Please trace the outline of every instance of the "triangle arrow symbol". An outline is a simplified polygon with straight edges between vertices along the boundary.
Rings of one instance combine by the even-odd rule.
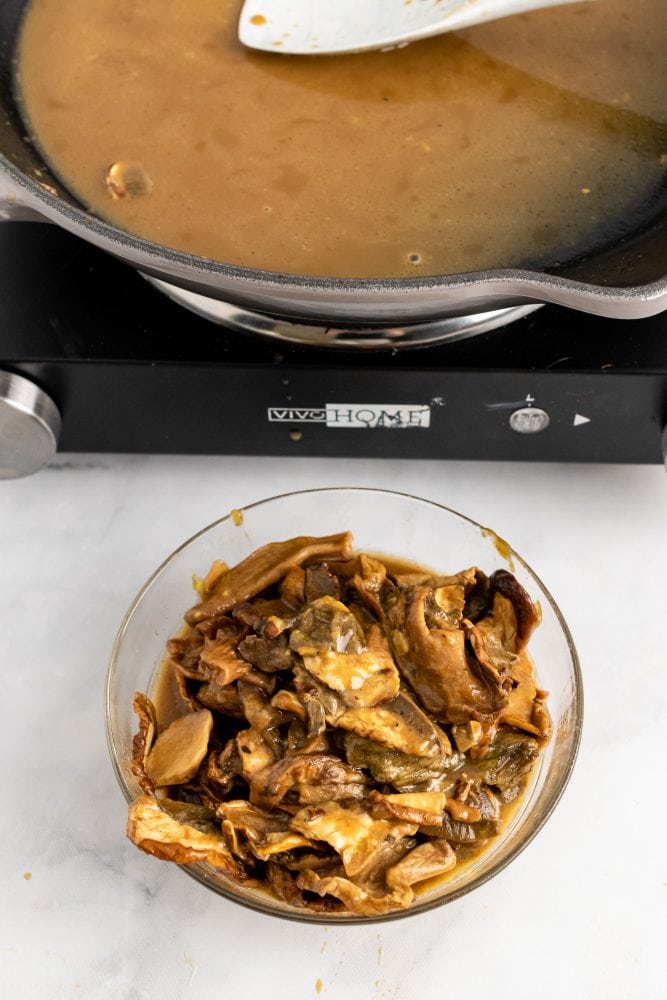
[[[573,426],[579,426],[590,422],[590,418],[577,413],[574,417]]]

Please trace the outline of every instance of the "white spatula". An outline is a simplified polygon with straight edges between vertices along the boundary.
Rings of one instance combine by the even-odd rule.
[[[430,36],[460,29],[479,23],[540,8],[576,2],[582,0],[245,0],[239,22],[239,39],[244,45],[256,49],[286,54],[336,54],[397,47]]]

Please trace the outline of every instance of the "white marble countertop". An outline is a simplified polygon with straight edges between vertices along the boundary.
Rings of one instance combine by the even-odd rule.
[[[27,480],[0,483],[0,588],[4,611],[0,644],[4,680],[1,915],[0,994],[8,998],[236,998],[380,1000],[428,1000],[441,997],[586,998],[656,1000],[665,996],[667,901],[665,738],[667,727],[667,663],[664,640],[667,555],[667,481],[660,467],[537,465],[376,461],[60,456],[46,470]],[[106,663],[116,629],[135,592],[162,558],[192,533],[235,507],[285,490],[329,485],[370,485],[413,492],[464,512],[506,537],[538,572],[565,613],[579,650],[587,695],[584,735],[577,768],[562,800],[543,832],[509,868],[472,894],[437,911],[389,924],[344,928],[299,925],[262,916],[218,898],[178,870],[139,853],[124,837],[125,809],[106,751],[101,701]]]

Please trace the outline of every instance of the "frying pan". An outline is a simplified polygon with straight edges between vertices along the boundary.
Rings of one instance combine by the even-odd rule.
[[[337,279],[288,275],[223,264],[170,249],[133,236],[89,213],[59,181],[28,137],[13,94],[13,57],[26,0],[0,0],[0,188],[12,194],[0,211],[0,218],[26,217],[26,213],[57,224],[127,262],[144,273],[189,290],[254,311],[288,319],[322,323],[380,326],[419,323],[532,303],[554,303],[602,316],[631,319],[653,315],[667,308],[667,185],[649,200],[641,217],[629,219],[622,234],[549,269],[496,269],[464,274],[404,279]]]

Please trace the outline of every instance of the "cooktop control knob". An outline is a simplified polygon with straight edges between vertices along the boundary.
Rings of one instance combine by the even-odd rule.
[[[523,407],[511,413],[509,420],[510,428],[518,433],[527,434],[532,434],[540,432],[544,430],[548,427],[550,420],[549,415],[544,409],[533,407]]]
[[[27,476],[41,469],[55,454],[61,425],[60,412],[49,395],[25,377],[0,370],[0,479],[12,479]]]

